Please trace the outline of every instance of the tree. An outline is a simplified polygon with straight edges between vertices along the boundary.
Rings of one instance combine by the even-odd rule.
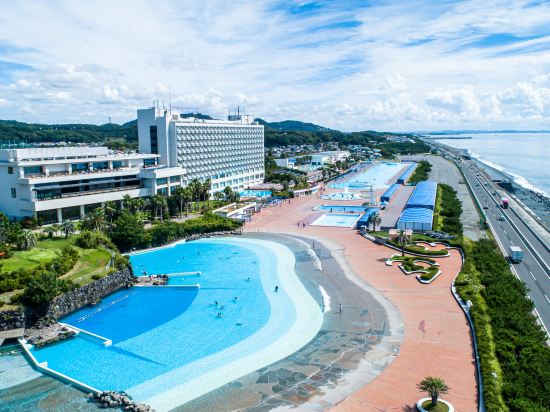
[[[449,389],[442,378],[428,376],[421,381],[417,386],[419,390],[426,392],[431,398],[432,405],[437,405],[440,394],[444,394],[448,393]]]
[[[404,249],[406,245],[410,242],[410,235],[406,233],[406,231],[402,229],[398,232],[396,239],[397,244],[401,246],[402,256],[404,256]]]
[[[23,250],[31,250],[36,244],[36,236],[32,230],[28,229],[24,229],[21,234],[20,237],[20,248]]]
[[[223,200],[225,196],[223,192],[219,191],[217,193],[216,191],[213,195],[214,200],[219,201]]]
[[[209,207],[209,203],[211,186],[211,179],[209,178],[204,182],[202,184],[202,192],[203,200],[207,202],[207,207]]]
[[[173,191],[172,195],[174,199],[179,206],[179,217],[181,218],[183,215],[183,209],[185,198],[185,190],[183,187],[179,186]]]
[[[373,226],[373,230],[376,231],[376,227],[380,225],[382,221],[381,217],[379,213],[375,213],[372,217],[371,219]]]
[[[140,217],[141,213],[133,214],[128,210],[124,210],[121,214],[114,222],[110,232],[111,241],[122,251],[127,251],[137,246],[141,246],[145,247],[149,246],[150,240],[146,233],[143,225],[143,221]]]
[[[112,201],[109,201],[105,203],[103,210],[106,217],[110,225],[113,221],[117,210],[116,204]]]
[[[63,222],[60,227],[61,231],[65,234],[65,238],[67,238],[72,234],[75,232],[75,227],[74,222],[70,221],[71,220],[67,220]]]
[[[158,193],[151,197],[150,201],[152,210],[153,210],[155,218],[155,221],[159,216],[162,221],[164,217],[164,213],[167,207],[167,202],[166,197],[161,194],[158,194]]]
[[[47,272],[42,272],[37,276],[33,276],[30,280],[21,297],[21,301],[27,306],[35,311],[36,314],[40,316],[46,314],[49,303],[58,295],[63,292],[65,285],[64,281],[58,279],[55,274]]]
[[[89,218],[91,225],[94,231],[98,232],[103,230],[105,227],[105,214],[104,210],[100,208],[96,208],[90,213],[88,218]]]
[[[53,238],[54,234],[56,234],[58,232],[58,228],[56,228],[53,226],[49,226],[43,229],[42,230],[43,233],[47,234],[48,238]]]
[[[200,207],[200,200],[202,193],[202,185],[199,179],[195,178],[190,182],[188,186],[190,189],[192,194],[192,198],[197,201],[197,207],[201,208]]]

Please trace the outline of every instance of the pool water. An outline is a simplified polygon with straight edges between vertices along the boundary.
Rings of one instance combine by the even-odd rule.
[[[273,193],[269,190],[244,190],[239,192],[240,197],[256,197],[260,198],[271,197]]]
[[[143,401],[149,399],[158,409],[171,408],[227,382],[233,372],[235,378],[266,365],[257,362],[233,367],[231,373],[225,372],[212,381],[210,376],[238,359],[260,353],[297,326],[297,320],[303,321],[302,316],[297,313],[295,301],[286,291],[285,282],[281,277],[280,252],[269,247],[272,242],[229,238],[201,240],[131,255],[130,260],[135,273],[170,273],[200,271],[201,276],[175,276],[169,278],[169,286],[201,284],[199,288],[161,287],[135,287],[119,291],[103,299],[99,306],[79,310],[61,321],[112,340],[112,346],[105,346],[101,340],[82,333],[73,338],[32,351],[38,362],[47,361],[49,367],[97,389],[126,391],[136,399]],[[300,309],[317,320],[307,320],[314,325],[314,329],[303,328],[295,338],[302,346],[314,336],[321,324],[319,307],[296,278],[298,285],[291,288],[304,293],[309,306]],[[284,273],[293,274],[293,254],[286,248],[291,266],[284,269]],[[286,356],[298,348],[289,353],[271,350],[270,355]],[[210,378],[207,386],[200,380],[208,374]],[[172,388],[175,392],[169,396],[161,395]],[[279,285],[279,291],[275,294],[274,287]]]
[[[345,193],[347,192],[338,192],[336,193],[332,193],[324,195],[321,196],[321,199],[334,200],[340,201],[345,200],[358,200],[363,199],[363,196],[358,193],[351,192]]]
[[[359,218],[361,215],[357,213],[337,214],[339,213],[325,213],[310,225],[319,226],[344,227],[351,228]]]
[[[347,188],[351,190],[358,190],[367,189],[368,185],[372,184],[374,190],[385,189],[389,187],[388,181],[407,166],[409,166],[399,163],[387,162],[383,162],[354,175],[346,181],[337,182],[330,184],[330,188],[343,189]]]
[[[333,212],[364,212],[364,211],[369,208],[367,206],[341,205],[324,205],[318,207],[318,210],[321,210]]]

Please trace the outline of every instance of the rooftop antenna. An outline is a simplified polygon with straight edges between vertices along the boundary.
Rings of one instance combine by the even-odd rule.
[[[171,91],[169,87],[169,110],[171,114],[172,111],[171,96]]]
[[[111,118],[111,116],[109,116],[109,124],[111,124],[112,123]]]

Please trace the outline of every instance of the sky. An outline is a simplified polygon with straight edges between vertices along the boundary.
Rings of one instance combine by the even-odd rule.
[[[394,131],[470,129],[550,129],[550,1],[479,1],[415,0],[399,1],[286,1],[282,0],[122,1],[0,1],[0,118],[37,123],[108,123],[122,123],[136,118],[136,108],[152,107],[153,101],[187,112],[196,110],[221,119],[237,107],[268,121],[291,119],[311,122],[343,131],[371,130]]]

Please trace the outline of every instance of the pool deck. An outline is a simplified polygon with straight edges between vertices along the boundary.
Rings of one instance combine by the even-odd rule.
[[[354,231],[345,228],[305,227],[297,226],[300,222],[311,223],[311,208],[326,201],[310,196],[298,199],[293,199],[291,203],[267,210],[256,216],[245,227],[245,232],[266,232],[295,235],[317,240],[340,249],[346,264],[364,281],[378,290],[397,307],[404,324],[404,336],[399,355],[378,377],[352,394],[332,408],[339,411],[378,411],[382,410],[413,411],[415,403],[422,395],[415,386],[427,375],[441,376],[452,389],[445,398],[454,404],[456,411],[476,411],[477,388],[473,346],[467,321],[461,309],[453,298],[450,289],[453,279],[462,266],[459,252],[453,250],[450,257],[439,259],[442,274],[430,285],[422,285],[414,277],[403,275],[399,268],[386,266],[383,262],[393,253],[389,248],[375,244],[361,237]],[[326,407],[332,406],[328,401]]]

